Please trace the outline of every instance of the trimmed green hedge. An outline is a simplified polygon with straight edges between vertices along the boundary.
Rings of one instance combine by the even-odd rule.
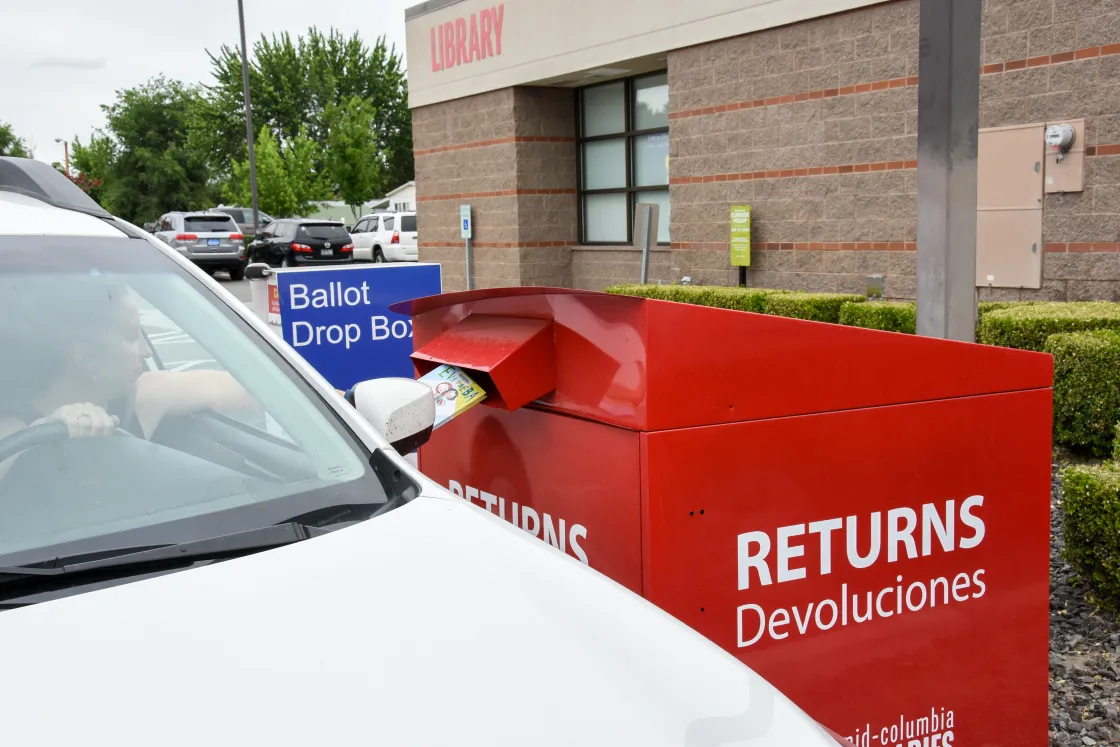
[[[1055,441],[1072,447],[1088,449],[1098,457],[1105,457],[1112,451],[1116,433],[1116,425],[1120,420],[1120,333],[1107,330],[1052,335],[1047,340],[1043,350],[1054,356],[1054,377],[1053,400]]]
[[[840,310],[839,323],[844,325],[872,329],[912,334],[916,333],[916,304],[879,301],[869,301],[862,303],[845,303]]]
[[[1049,336],[1054,334],[1101,329],[1120,329],[1120,304],[1105,302],[1064,302],[1027,304],[990,311],[983,316],[978,329],[978,341],[990,345],[1036,351],[1042,351]]]
[[[714,286],[626,284],[607,287],[607,293],[679,302],[817,321],[839,323],[840,309],[846,303],[858,304],[866,300],[863,296],[847,294],[793,292],[773,289]]]
[[[1024,306],[1035,305],[1049,302],[1035,301],[987,301],[989,302],[982,301],[978,303],[978,321],[984,317],[987,313],[1004,309],[1019,308]]]
[[[765,313],[767,296],[785,292],[771,289],[715,286],[669,285],[634,285],[615,285],[606,289],[607,293],[632,296],[759,313]]]
[[[778,316],[822,322],[839,323],[841,308],[847,303],[858,304],[866,301],[865,297],[851,294],[786,292],[788,293],[771,294],[766,297],[765,313]]]
[[[1079,466],[1067,468],[1063,475],[1063,533],[1065,541],[1064,556],[1092,588],[1095,600],[1103,606],[1115,609],[1120,605],[1120,472],[1114,464],[1100,466]]]

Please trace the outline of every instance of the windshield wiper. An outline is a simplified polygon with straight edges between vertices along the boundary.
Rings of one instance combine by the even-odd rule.
[[[310,526],[295,522],[288,522],[205,539],[153,547],[115,549],[112,555],[95,560],[59,565],[57,559],[54,566],[24,566],[0,567],[0,585],[19,580],[67,576],[110,569],[182,560],[217,559],[283,546],[325,534],[340,528],[338,524],[323,528]]]

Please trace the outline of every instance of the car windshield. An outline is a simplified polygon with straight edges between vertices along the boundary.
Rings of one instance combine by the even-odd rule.
[[[184,220],[186,230],[197,232],[232,232],[237,230],[237,226],[234,222],[233,218],[228,216],[186,216]]]
[[[400,228],[401,232],[414,232],[417,230],[416,225],[416,217],[413,215],[406,215],[401,217]]]
[[[85,551],[189,541],[277,523],[338,506],[383,507],[391,495],[373,470],[373,456],[306,380],[256,331],[200,281],[142,239],[47,237],[0,237],[0,292],[5,311],[0,337],[0,565],[23,564]],[[68,409],[82,427],[105,414],[119,419],[121,430],[109,436],[45,440],[10,455],[13,439],[28,437],[28,424]]]
[[[335,224],[301,224],[298,229],[297,236],[320,240],[337,240],[344,241],[349,239],[349,235],[344,226]]]

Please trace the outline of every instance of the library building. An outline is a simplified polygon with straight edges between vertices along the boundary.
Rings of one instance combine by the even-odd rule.
[[[640,280],[642,253],[634,236],[636,205],[657,205],[656,243],[649,254],[649,282],[736,285],[740,272],[731,263],[732,218],[750,207],[748,285],[796,290],[865,293],[870,276],[881,276],[884,297],[913,300],[916,292],[919,0],[646,0],[640,4],[600,0],[431,0],[406,10],[406,36],[420,259],[442,264],[445,291],[466,288],[466,254],[459,211],[470,206],[473,287],[536,285],[593,289]],[[1120,300],[1120,4],[1113,0],[985,0],[982,12],[977,220],[977,285],[984,300]]]

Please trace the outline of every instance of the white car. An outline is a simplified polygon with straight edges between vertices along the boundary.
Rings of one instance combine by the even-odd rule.
[[[387,212],[363,216],[354,226],[351,235],[354,242],[354,261],[365,261],[378,263],[389,262],[418,262],[418,242],[416,212]]]
[[[5,324],[0,330],[0,483],[0,682],[4,743],[26,747],[69,745],[388,745],[410,747],[753,745],[757,747],[822,747],[839,741],[731,655],[618,584],[427,480],[398,455],[419,445],[435,418],[431,390],[412,380],[388,379],[360,383],[345,399],[243,305],[189,261],[148,234],[106,213],[45,163],[0,157],[0,297],[5,298]],[[163,354],[185,344],[214,361],[209,371],[190,371],[228,393],[202,412],[142,409],[160,382],[185,372],[164,369]],[[121,418],[117,435],[71,437],[62,423],[10,425],[25,413],[77,397],[89,411],[102,404]],[[112,383],[148,378],[114,410]],[[199,393],[189,386],[172,390],[188,400]],[[247,399],[224,389],[233,380]]]

